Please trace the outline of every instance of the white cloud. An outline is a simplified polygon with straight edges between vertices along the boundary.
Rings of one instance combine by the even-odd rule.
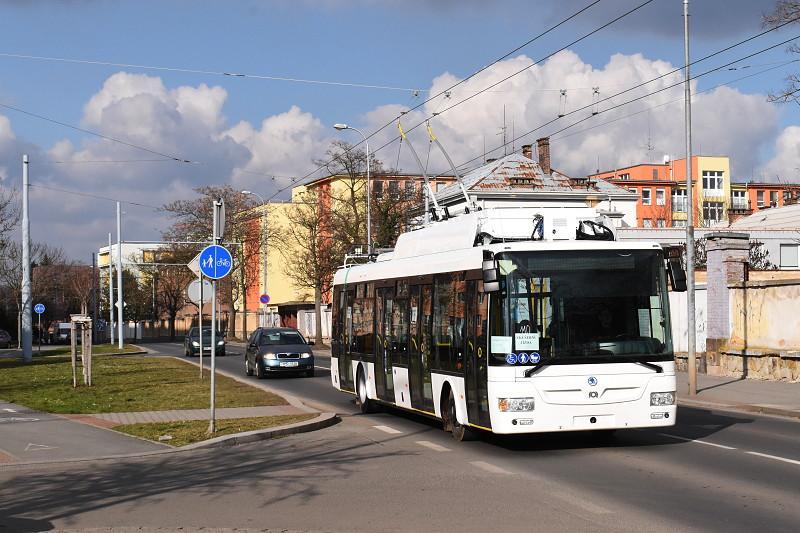
[[[800,177],[800,126],[789,126],[782,131],[775,142],[775,153],[771,160],[765,164],[760,175],[754,177],[755,180],[773,182],[779,181],[795,183],[800,182],[799,175]]]

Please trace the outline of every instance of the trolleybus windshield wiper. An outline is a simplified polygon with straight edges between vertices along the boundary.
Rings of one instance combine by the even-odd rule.
[[[544,360],[539,363],[528,369],[524,373],[524,377],[530,377],[534,375],[538,371],[554,363],[552,359],[550,360]]]
[[[646,361],[635,359],[634,358],[631,362],[642,365],[643,366],[647,368],[649,368],[653,370],[657,373],[663,373],[663,369],[664,368],[659,365],[655,364]]]

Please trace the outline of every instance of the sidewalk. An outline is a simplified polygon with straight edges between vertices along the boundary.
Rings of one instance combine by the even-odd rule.
[[[688,374],[684,372],[676,372],[678,390],[678,403],[683,406],[739,410],[751,412],[800,418],[800,383],[794,383],[744,379],[697,374],[697,395],[693,397],[688,395]]]
[[[101,427],[112,427],[118,425],[198,420],[209,419],[209,409],[189,409],[187,410],[175,410],[89,414],[67,414],[62,416],[77,421]],[[218,408],[215,412],[217,419],[227,419],[276,416],[314,413],[318,411],[308,408],[301,408],[290,405],[282,405],[280,406],[265,406],[226,408]]]

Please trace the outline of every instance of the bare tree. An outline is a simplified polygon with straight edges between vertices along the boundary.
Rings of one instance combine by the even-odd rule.
[[[330,229],[325,215],[330,212],[330,207],[325,206],[325,197],[323,192],[313,189],[300,195],[295,202],[296,208],[290,210],[288,214],[289,224],[278,238],[286,244],[281,250],[286,274],[294,280],[298,287],[310,289],[314,293],[316,328],[316,343],[322,344],[321,312],[322,296],[331,290],[333,275],[343,259],[348,243],[337,236],[331,236]]]
[[[64,273],[66,276],[66,288],[69,292],[71,297],[76,301],[80,308],[80,314],[88,314],[93,290],[95,286],[95,281],[93,278],[93,271],[91,266],[83,265],[71,265],[64,267]]]
[[[228,186],[206,186],[194,190],[202,197],[196,199],[175,201],[164,206],[163,210],[172,215],[175,220],[174,224],[163,234],[166,241],[187,241],[210,242],[212,235],[212,201],[220,197],[225,201],[226,213],[226,225],[224,241],[235,244],[229,248],[233,258],[233,267],[228,280],[221,284],[231,311],[231,319],[228,325],[230,335],[235,337],[236,309],[236,302],[241,301],[243,309],[247,309],[247,287],[255,279],[261,250],[267,235],[260,230],[260,214],[254,209],[257,205],[250,195],[246,195]],[[195,253],[200,252],[202,245],[185,249]],[[246,321],[243,335],[247,336]]]
[[[775,8],[770,14],[764,16],[763,22],[766,27],[774,27],[792,21],[796,22],[800,21],[800,0],[777,0]],[[800,76],[792,72],[786,79],[786,83],[783,89],[769,95],[769,101],[787,103],[793,102],[800,105]],[[800,53],[800,46],[793,43],[787,49],[789,53],[796,54]]]

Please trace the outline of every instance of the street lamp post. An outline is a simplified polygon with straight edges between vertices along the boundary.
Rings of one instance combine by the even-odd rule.
[[[357,132],[363,137],[366,147],[366,167],[367,179],[366,177],[367,193],[366,195],[367,199],[366,205],[367,209],[367,248],[368,254],[372,253],[371,220],[371,198],[370,175],[370,156],[368,140],[366,135],[358,129],[345,124],[337,123],[333,127],[339,131],[349,129]]]
[[[249,190],[241,190],[242,194],[256,196],[261,201],[261,205],[263,210],[263,214],[261,222],[262,227],[261,229],[263,237],[263,242],[261,243],[263,247],[263,261],[262,280],[264,293],[268,294],[267,287],[268,254],[267,231],[268,226],[267,213],[267,203],[263,197],[259,194]],[[266,304],[262,304],[264,307],[266,317]]]

